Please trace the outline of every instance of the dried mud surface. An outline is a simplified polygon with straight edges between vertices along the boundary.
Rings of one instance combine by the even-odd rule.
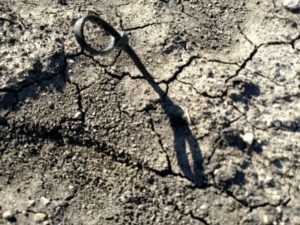
[[[240,225],[261,224],[300,224],[300,30],[299,15],[285,10],[279,0],[253,1],[234,0],[190,1],[172,0],[130,1],[126,0],[106,1],[81,0],[77,1],[15,1],[1,0],[0,7],[0,212],[3,216],[0,220],[0,224],[63,224],[67,225],[118,224],[193,224],[211,225],[224,224]],[[79,17],[91,13],[96,13],[129,36],[130,43],[156,82],[150,84],[126,54],[117,50],[106,56],[92,57],[80,50],[73,33],[72,26]],[[97,35],[90,30],[92,41],[97,39]],[[13,214],[10,218],[4,217],[8,210]]]

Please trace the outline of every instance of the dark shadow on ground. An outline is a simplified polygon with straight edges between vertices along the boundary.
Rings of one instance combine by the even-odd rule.
[[[294,9],[291,9],[285,8],[292,13],[296,14],[300,14],[300,9],[298,8]]]
[[[18,111],[21,105],[29,98],[33,99],[37,99],[42,92],[50,91],[55,90],[62,93],[65,87],[66,83],[64,80],[65,73],[66,57],[64,53],[57,53],[52,55],[50,59],[49,68],[45,69],[40,59],[36,59],[33,63],[33,67],[28,73],[25,79],[20,82],[17,81],[16,78],[11,78],[7,83],[11,84],[9,88],[5,88],[2,90],[0,90],[0,110],[7,110]],[[46,70],[57,71],[54,73],[50,73]],[[61,74],[61,79],[54,79],[60,75]]]
[[[236,80],[232,82],[232,84],[235,89],[239,90],[239,93],[233,93],[228,96],[235,102],[241,102],[247,105],[248,105],[250,100],[254,97],[259,96],[261,93],[259,86],[250,81]]]
[[[180,106],[174,103],[170,97],[165,93],[155,81],[152,75],[148,71],[135,52],[131,47],[127,45],[124,50],[131,57],[135,64],[153,89],[160,97],[160,102],[162,107],[164,111],[167,115],[174,134],[174,148],[179,166],[184,176],[194,183],[196,186],[201,187],[205,186],[206,182],[205,180],[204,173],[203,160],[199,144],[195,137],[193,135],[186,120],[184,118],[184,113]],[[192,162],[190,162],[188,155],[188,147],[190,151],[192,158]]]

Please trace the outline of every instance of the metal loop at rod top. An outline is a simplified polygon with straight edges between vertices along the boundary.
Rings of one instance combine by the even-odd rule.
[[[110,52],[115,48],[123,48],[128,44],[128,40],[127,36],[122,33],[120,33],[116,30],[109,24],[105,21],[99,17],[95,15],[87,15],[77,20],[74,26],[74,31],[77,42],[79,43],[82,49],[88,52],[92,55],[101,55],[106,54]],[[107,32],[111,35],[112,39],[108,46],[104,48],[99,50],[94,48],[89,44],[86,42],[84,32],[84,26],[86,22],[89,22],[96,24],[101,27]]]
[[[88,51],[92,55],[101,55],[109,53],[114,47],[124,50],[128,54],[135,64],[140,71],[151,84],[155,83],[154,78],[150,74],[141,61],[135,52],[128,43],[128,37],[124,34],[117,32],[112,26],[102,19],[97,16],[93,15],[88,15],[81,18],[76,22],[74,26],[74,30],[76,38],[82,49]],[[83,30],[84,25],[87,20],[100,26],[110,34],[113,38],[112,42],[105,48],[100,50],[95,49],[85,41]]]

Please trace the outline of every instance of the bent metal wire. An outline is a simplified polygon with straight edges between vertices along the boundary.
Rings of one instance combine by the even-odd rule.
[[[121,49],[127,53],[131,58],[140,71],[149,82],[155,83],[153,78],[147,70],[133,49],[129,46],[128,42],[128,38],[123,32],[119,32],[115,29],[108,23],[99,17],[95,15],[87,15],[77,20],[74,26],[74,31],[76,39],[82,49],[86,51],[92,55],[102,55],[107,54],[115,48]],[[94,48],[86,42],[84,32],[84,25],[88,21],[97,25],[103,28],[107,32],[111,35],[111,40],[110,44],[106,47],[98,50]]]

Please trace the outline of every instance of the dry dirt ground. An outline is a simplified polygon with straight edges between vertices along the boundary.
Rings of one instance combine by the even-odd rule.
[[[300,14],[285,10],[280,0],[188,0],[141,0],[137,1],[121,0],[38,1],[30,0],[16,1],[0,0],[0,214],[0,224],[86,225],[103,224],[226,224],[239,225],[262,224],[300,224]],[[126,54],[117,50],[105,56],[92,57],[81,51],[75,39],[72,26],[79,17],[91,13],[96,13],[129,36],[130,43],[154,78],[156,83],[149,83]],[[91,28],[87,30],[93,43],[99,36]]]

